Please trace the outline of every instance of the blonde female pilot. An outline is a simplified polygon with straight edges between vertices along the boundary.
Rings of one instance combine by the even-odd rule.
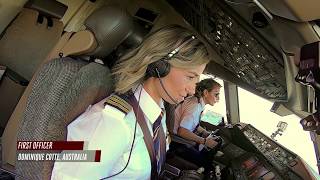
[[[140,46],[126,55],[117,63],[113,69],[113,73],[115,80],[115,94],[126,94],[137,103],[142,112],[142,117],[147,125],[151,136],[155,139],[157,130],[161,129],[165,132],[167,131],[165,123],[165,113],[163,103],[165,101],[174,104],[181,102],[187,96],[195,93],[195,86],[198,81],[200,76],[209,60],[209,56],[206,47],[198,38],[194,37],[192,31],[177,25],[170,25],[157,30],[147,37]],[[111,104],[107,97],[107,102],[104,107],[106,100],[100,102],[94,105],[71,123],[68,126],[67,140],[88,141],[88,150],[101,150],[101,162],[56,162],[52,174],[52,179],[135,179],[139,180],[148,179],[157,179],[151,173],[151,160],[148,152],[148,148],[144,140],[144,134],[139,124],[137,124],[137,116],[133,110],[126,111]],[[157,156],[157,173],[159,173],[160,162]],[[155,131],[153,128],[158,121],[160,124]]]

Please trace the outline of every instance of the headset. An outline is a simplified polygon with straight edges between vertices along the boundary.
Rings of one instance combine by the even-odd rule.
[[[184,45],[190,42],[195,39],[195,35],[191,35],[186,38],[188,40],[184,40],[179,46],[162,58],[161,59],[149,64],[147,67],[146,74],[147,77],[155,77],[159,79],[160,81],[161,86],[170,99],[176,104],[178,104],[178,103],[168,92],[164,86],[164,85],[161,78],[162,78],[168,75],[170,71],[170,64],[168,61],[174,57],[180,50]],[[136,121],[134,130],[134,134],[129,154],[128,160],[124,168],[120,171],[112,175],[105,177],[99,180],[101,180],[108,179],[112,177],[116,176],[124,171],[127,167],[131,158],[133,148],[136,136],[137,120]],[[141,93],[142,89],[141,88],[139,95],[138,101],[138,105],[139,105]],[[136,119],[140,118],[139,117],[138,115]]]
[[[194,35],[190,35],[192,36],[188,36],[179,46],[169,53],[164,57],[148,65],[147,68],[146,73],[147,77],[155,77],[159,79],[161,86],[164,90],[167,95],[176,105],[179,104],[168,92],[164,86],[164,85],[161,78],[162,78],[168,75],[170,71],[171,66],[169,62],[168,61],[172,59],[181,49],[184,46],[196,38],[195,37]]]
[[[196,38],[194,37],[196,36],[192,35],[185,38],[188,38],[182,42],[179,46],[162,58],[161,59],[149,64],[147,68],[146,73],[147,77],[151,77],[162,78],[169,74],[170,70],[170,64],[168,61],[172,59],[181,49],[182,47],[190,42]]]

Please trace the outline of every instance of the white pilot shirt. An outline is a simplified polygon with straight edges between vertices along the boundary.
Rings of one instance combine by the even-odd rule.
[[[101,150],[101,162],[55,162],[51,178],[55,180],[72,179],[100,179],[117,173],[124,168],[128,160],[130,149],[132,144],[136,119],[133,109],[126,115],[117,109],[108,105],[104,108],[103,106],[105,99],[89,108],[69,125],[68,128],[67,140],[88,141],[88,150]],[[151,173],[151,163],[147,148],[144,141],[141,127],[137,124],[136,136],[130,160],[126,169],[118,175],[109,179],[120,179],[141,180],[150,179]],[[158,105],[144,89],[140,85],[134,94],[145,116],[151,134],[153,134],[152,125],[158,117],[162,107],[164,110],[163,101]],[[167,132],[164,115],[162,120],[162,124],[164,132]],[[141,91],[140,101],[138,100],[140,92]]]
[[[202,97],[201,99],[200,97],[200,102],[199,102],[197,97],[193,96],[193,97],[188,98],[181,104],[176,108],[175,113],[175,120],[174,133],[178,134],[177,133],[177,131],[179,127],[182,127],[191,131],[192,133],[200,122],[200,116],[203,110],[204,110],[205,104]]]

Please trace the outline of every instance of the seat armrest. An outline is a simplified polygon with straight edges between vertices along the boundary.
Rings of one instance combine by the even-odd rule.
[[[174,142],[186,145],[189,147],[197,145],[196,144],[196,142],[185,139],[177,135],[172,135],[172,139],[170,139]]]

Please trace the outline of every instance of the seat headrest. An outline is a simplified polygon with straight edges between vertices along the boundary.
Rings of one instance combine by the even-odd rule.
[[[71,55],[81,55],[89,53],[95,50],[97,46],[97,42],[92,32],[87,30],[83,30],[76,33],[75,33],[63,47],[60,51],[60,54],[64,57]]]
[[[85,55],[89,55],[97,57],[105,57],[111,52],[119,45],[132,33],[133,29],[133,20],[131,16],[124,10],[118,7],[112,6],[105,6],[100,8],[94,12],[87,18],[85,22],[85,27],[93,33],[95,37],[97,42],[97,48],[93,51]]]
[[[134,26],[132,32],[128,38],[123,42],[124,46],[131,49],[132,48],[134,48],[141,44],[144,38],[149,32],[150,31],[141,26],[143,25],[138,24],[138,22],[134,21],[133,26]]]
[[[148,34],[149,30],[143,27],[135,21],[134,22],[134,27],[132,32],[110,55],[107,56],[109,57],[104,58],[104,62],[110,67],[112,67],[116,61],[122,57],[125,54],[129,52],[140,45],[142,42],[145,36]]]

